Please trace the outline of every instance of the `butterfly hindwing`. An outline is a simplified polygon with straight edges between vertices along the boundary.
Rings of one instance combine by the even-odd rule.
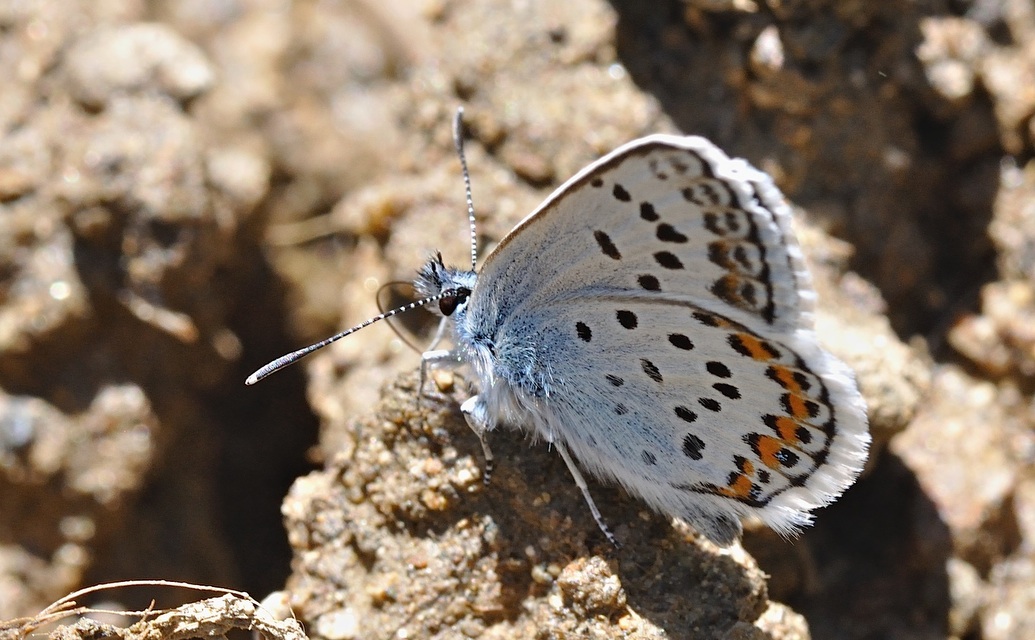
[[[597,475],[614,479],[661,510],[694,521],[755,513],[776,529],[790,534],[808,521],[805,510],[825,504],[853,481],[865,457],[865,415],[846,368],[820,349],[801,345],[814,338],[807,334],[768,338],[729,318],[682,302],[590,295],[516,314],[501,326],[497,375],[519,388],[532,370],[536,379],[550,381],[540,400],[548,409],[541,434],[550,439],[561,438],[583,464]],[[520,327],[536,325],[541,349],[531,349]]]

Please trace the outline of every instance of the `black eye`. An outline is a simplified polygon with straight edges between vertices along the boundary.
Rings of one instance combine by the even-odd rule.
[[[439,301],[439,307],[442,314],[448,317],[454,313],[457,307],[463,304],[467,299],[470,293],[469,289],[459,289],[443,297]]]
[[[439,307],[441,312],[447,317],[452,315],[456,308],[457,300],[455,295],[449,295],[439,299]]]

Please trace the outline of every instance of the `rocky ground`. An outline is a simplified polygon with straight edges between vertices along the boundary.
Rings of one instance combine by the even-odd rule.
[[[499,0],[181,0],[8,0],[0,5],[0,620],[29,615],[83,585],[144,576],[241,588],[300,618],[312,638],[952,638],[990,640],[1035,636],[1035,6],[1030,0],[933,0],[909,3],[820,0],[503,1]],[[799,235],[817,281],[820,337],[856,370],[868,406],[875,445],[865,477],[795,542],[750,526],[740,547],[721,551],[619,491],[594,483],[593,493],[625,547],[616,553],[599,534],[558,456],[510,431],[493,434],[498,473],[483,489],[480,448],[456,409],[469,390],[462,378],[437,377],[435,392],[416,403],[416,355],[386,326],[373,326],[252,388],[241,384],[248,372],[272,357],[374,315],[381,285],[410,277],[432,249],[461,265],[467,255],[463,193],[449,123],[458,104],[468,113],[468,154],[483,246],[490,247],[559,183],[600,154],[649,131],[698,133],[770,172],[797,208]],[[105,593],[107,607],[174,606],[199,594],[144,587]]]

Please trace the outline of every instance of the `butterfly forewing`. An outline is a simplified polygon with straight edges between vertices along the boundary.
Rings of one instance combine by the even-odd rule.
[[[564,185],[502,241],[486,262],[480,278],[507,288],[504,300],[495,301],[504,313],[520,304],[539,305],[585,291],[624,291],[632,295],[689,300],[753,324],[789,329],[810,324],[813,292],[790,228],[790,212],[768,177],[741,161],[732,161],[707,141],[697,137],[652,136],[624,146],[595,163]]]

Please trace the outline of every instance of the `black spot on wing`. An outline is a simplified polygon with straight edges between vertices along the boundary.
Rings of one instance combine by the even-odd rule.
[[[680,244],[688,242],[688,237],[675,229],[672,225],[665,223],[660,223],[657,228],[656,235],[658,239],[665,242],[678,243]]]
[[[667,269],[676,270],[685,269],[684,265],[676,255],[668,251],[660,251],[653,254],[653,256],[658,264]]]
[[[668,336],[669,342],[674,346],[679,349],[688,351],[694,349],[694,344],[685,334],[673,333]]]
[[[660,291],[660,285],[659,280],[654,276],[649,274],[639,275],[637,280],[640,286],[644,289],[650,291]]]
[[[677,406],[673,409],[676,416],[689,423],[693,423],[697,420],[698,416],[695,412],[683,406]]]
[[[710,361],[706,363],[706,370],[714,376],[721,378],[730,378],[732,374],[729,368],[721,362],[715,361]]]
[[[642,219],[649,222],[656,222],[660,217],[657,213],[653,205],[649,202],[642,202],[640,205],[640,215]]]
[[[773,455],[780,463],[783,467],[788,468],[794,467],[800,459],[798,455],[786,448],[781,448]]]
[[[725,383],[715,383],[711,387],[729,399],[738,399],[742,397],[738,388],[732,385]]]
[[[590,342],[592,338],[592,332],[589,326],[582,322],[576,322],[576,331],[579,338],[585,342]]]
[[[699,398],[698,403],[704,408],[710,411],[717,412],[721,411],[721,404],[717,400],[710,398]]]
[[[658,383],[663,383],[663,377],[656,365],[648,359],[641,359],[641,366],[645,374],[646,374],[654,381]]]
[[[620,260],[622,256],[618,249],[605,231],[597,230],[593,234],[595,239],[600,247],[603,253],[614,260]]]
[[[638,318],[634,312],[627,310],[617,310],[616,315],[617,319],[621,326],[627,329],[635,329],[638,324]]]
[[[682,448],[683,454],[694,460],[700,460],[704,457],[702,452],[705,448],[705,444],[702,439],[694,434],[690,433],[683,438]]]

